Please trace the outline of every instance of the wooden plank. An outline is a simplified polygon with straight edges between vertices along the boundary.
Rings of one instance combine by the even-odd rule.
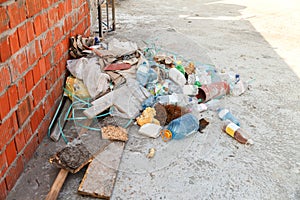
[[[113,142],[105,148],[104,151],[97,155],[94,159],[90,164],[78,189],[79,194],[87,195],[99,198],[110,199],[112,193],[116,178],[118,169],[125,144],[122,142]]]
[[[71,101],[66,97],[62,97],[65,98],[66,98],[66,100],[64,104],[63,108],[60,114],[57,119],[57,123],[56,121],[55,126],[51,132],[50,138],[54,141],[57,142],[59,139],[61,135],[60,130],[59,124],[58,122],[59,120],[62,130],[65,124],[65,119],[64,119],[67,112],[68,111],[71,104]],[[68,118],[69,116],[70,118],[71,113],[70,111]]]
[[[48,194],[46,198],[46,200],[56,200],[61,189],[69,172],[68,171],[64,169],[60,169],[60,171]],[[89,126],[91,124],[93,120],[87,119],[84,123],[85,126]],[[79,134],[79,136],[83,134],[83,133],[87,131],[87,129],[83,127],[80,131]],[[82,165],[81,168],[83,167]]]
[[[61,169],[54,182],[49,193],[48,194],[46,198],[46,200],[56,200],[58,196],[60,190],[68,174],[68,171],[63,169]]]

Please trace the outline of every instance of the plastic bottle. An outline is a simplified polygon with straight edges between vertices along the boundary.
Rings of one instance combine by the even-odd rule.
[[[144,61],[143,61],[138,64],[138,68],[136,74],[136,78],[139,83],[144,86],[148,83],[149,77],[149,70],[150,70],[148,62],[144,59]]]
[[[172,139],[181,139],[190,135],[193,133],[198,131],[199,127],[199,122],[197,118],[193,115],[190,113],[188,113],[170,122],[166,129],[161,131],[161,135],[163,140],[166,142]]]
[[[166,95],[158,96],[156,97],[156,101],[160,103],[161,104],[175,104],[179,106],[185,106],[189,104],[191,104],[198,103],[198,102],[197,98],[193,97],[190,97],[184,94],[180,94],[174,93],[170,95]]]
[[[240,123],[238,119],[233,116],[231,112],[227,109],[223,108],[219,108],[218,110],[217,108],[218,115],[221,120],[226,121],[224,120],[229,120],[238,126],[240,126]]]
[[[175,68],[171,68],[169,71],[169,79],[170,79],[182,87],[184,84],[185,86],[186,80],[186,79],[184,75],[178,70]]]
[[[176,67],[175,68],[180,71],[184,76],[185,74],[185,70],[181,62],[182,61],[178,61],[176,64]]]
[[[246,85],[248,84],[240,80],[235,84],[230,85],[230,90],[232,91],[230,91],[233,96],[239,96],[243,94],[246,90],[248,86]]]
[[[222,130],[229,135],[234,138],[239,142],[243,144],[250,144],[250,145],[254,144],[253,140],[249,138],[248,134],[246,134],[246,132],[234,123],[230,121],[226,121],[223,125]]]
[[[208,110],[217,111],[218,108],[220,108],[221,102],[219,99],[212,99],[204,104],[206,105],[206,106]]]

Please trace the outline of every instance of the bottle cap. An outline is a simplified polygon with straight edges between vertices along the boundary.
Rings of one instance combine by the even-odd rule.
[[[172,132],[169,130],[162,130],[160,133],[162,138],[164,142],[166,142],[172,139]]]

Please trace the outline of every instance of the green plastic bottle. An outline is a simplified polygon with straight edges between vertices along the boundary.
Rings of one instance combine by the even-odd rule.
[[[185,70],[181,62],[182,61],[178,61],[176,64],[175,68],[180,71],[184,76],[185,74]]]

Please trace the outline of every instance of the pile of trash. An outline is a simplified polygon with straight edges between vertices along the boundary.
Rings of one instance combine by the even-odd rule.
[[[175,54],[155,48],[148,48],[141,50],[134,42],[113,39],[107,43],[101,42],[96,38],[83,38],[79,36],[71,38],[70,55],[79,52],[79,58],[67,61],[67,67],[71,74],[66,81],[65,93],[73,101],[85,101],[87,105],[83,111],[84,115],[91,120],[108,111],[110,116],[115,116],[134,121],[140,126],[139,133],[154,138],[161,136],[166,141],[172,139],[180,139],[205,128],[199,125],[199,120],[206,120],[199,118],[201,112],[208,110],[216,111],[221,120],[231,120],[225,126],[224,131],[242,143],[249,143],[248,140],[238,140],[235,135],[240,129],[238,120],[232,115],[229,109],[222,107],[221,99],[226,95],[240,96],[248,89],[248,83],[241,80],[239,75],[231,71],[226,73],[222,71],[221,73],[212,65],[186,60]],[[78,51],[73,49],[77,46]]]
[[[58,141],[61,135],[67,145],[50,158],[50,162],[58,166],[61,170],[48,195],[49,199],[56,198],[62,184],[61,176],[65,178],[68,172],[75,173],[82,169],[85,165],[89,165],[78,189],[78,193],[95,197],[109,199],[112,193],[117,172],[126,141],[130,140],[127,128],[133,123],[139,127],[138,134],[154,139],[161,137],[163,141],[178,140],[192,135],[197,132],[202,132],[210,122],[206,119],[201,117],[201,112],[211,111],[216,112],[220,119],[224,121],[222,130],[242,144],[253,144],[253,142],[240,127],[240,121],[230,112],[230,108],[223,107],[222,98],[227,95],[240,96],[247,90],[249,82],[241,81],[239,75],[233,72],[218,72],[214,66],[184,59],[174,53],[153,47],[141,49],[133,42],[114,39],[106,43],[100,42],[97,38],[77,36],[70,38],[71,45],[69,53],[75,59],[67,60],[67,68],[71,75],[67,77],[63,97],[48,130],[48,135],[52,140]],[[71,120],[80,128],[76,136],[69,142],[64,133],[64,123]],[[110,121],[112,118],[118,120],[124,120],[128,122],[122,127]],[[150,148],[147,156],[149,160],[155,156],[156,148]],[[96,121],[98,128],[92,125],[92,121]],[[73,102],[66,101],[67,97]],[[86,133],[89,129],[94,132]]]

